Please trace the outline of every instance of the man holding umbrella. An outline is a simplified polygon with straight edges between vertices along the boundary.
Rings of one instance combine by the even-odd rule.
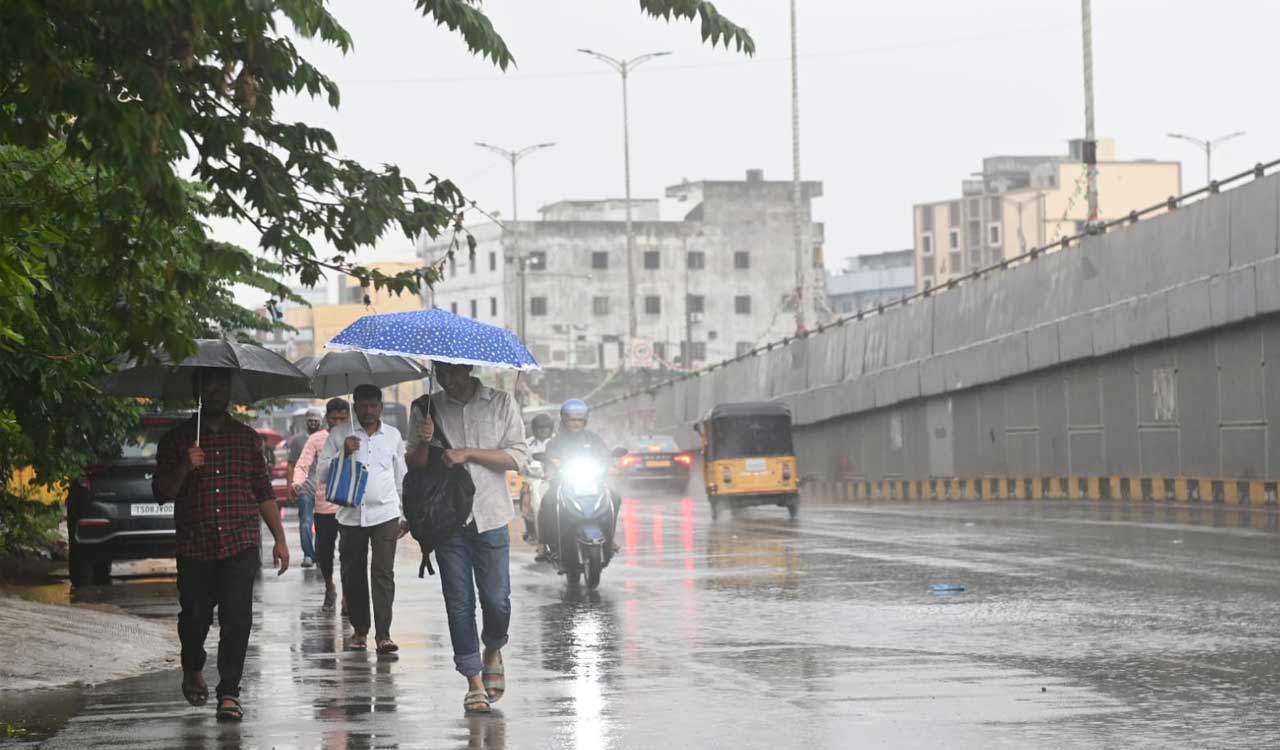
[[[266,523],[274,538],[273,561],[282,575],[289,566],[289,553],[263,450],[262,439],[253,428],[232,418],[227,410],[231,400],[233,372],[229,369],[200,367],[192,375],[201,403],[199,414],[166,434],[159,444],[153,490],[160,501],[174,501],[180,610],[179,619],[184,697],[193,705],[204,705],[209,695],[203,673],[206,657],[204,646],[216,607],[220,626],[218,657],[217,719],[238,722],[243,715],[240,699],[240,685],[253,618],[253,585],[259,569],[260,521]]]

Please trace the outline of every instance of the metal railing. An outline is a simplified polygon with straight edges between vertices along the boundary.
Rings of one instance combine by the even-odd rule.
[[[1199,189],[1169,198],[1140,210],[1133,210],[1124,218],[1088,225],[1084,231],[1026,251],[1020,254],[948,279],[946,283],[935,287],[927,288],[871,308],[846,315],[806,331],[765,344],[732,358],[699,369],[678,374],[656,384],[611,398],[594,406],[603,407],[645,394],[654,395],[658,389],[707,374],[736,362],[747,359],[834,328],[894,309],[980,279],[986,275],[1028,262],[1056,249],[1065,250],[1087,237],[1104,234],[1113,228],[1131,225],[1154,214],[1172,212],[1193,199],[1218,194],[1222,188],[1247,179],[1259,179],[1280,165],[1280,158],[1266,163],[1257,163],[1254,167],[1221,180],[1214,180]]]

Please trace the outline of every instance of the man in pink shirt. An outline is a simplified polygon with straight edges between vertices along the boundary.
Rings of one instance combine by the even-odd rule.
[[[291,480],[292,484],[291,491],[294,497],[310,492],[315,498],[314,516],[316,561],[324,578],[326,587],[323,605],[324,609],[332,609],[336,600],[336,589],[333,577],[334,556],[339,529],[335,514],[339,507],[325,500],[325,488],[323,481],[325,467],[318,467],[318,458],[332,429],[350,420],[350,408],[348,402],[338,397],[327,402],[325,416],[327,427],[310,435],[296,464]]]

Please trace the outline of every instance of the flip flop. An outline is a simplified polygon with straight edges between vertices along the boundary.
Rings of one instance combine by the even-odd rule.
[[[500,651],[497,665],[492,667],[486,666],[482,669],[482,680],[490,703],[496,703],[502,698],[505,692],[505,668]]]
[[[243,710],[240,702],[238,698],[229,695],[219,698],[219,705],[216,714],[216,720],[220,722],[240,722],[243,718]]]
[[[199,707],[207,704],[208,694],[208,689],[207,685],[197,685],[194,681],[194,676],[203,676],[201,673],[195,672],[184,673],[182,684],[182,693],[184,697],[190,705]]]
[[[389,654],[397,652],[399,650],[399,646],[389,638],[384,639],[378,639],[376,642],[376,653],[381,654]]]
[[[363,635],[354,635],[349,642],[349,650],[356,651],[363,651],[367,650],[367,637]]]
[[[468,713],[489,713],[491,709],[490,701],[484,688],[469,690],[464,698],[464,710]]]

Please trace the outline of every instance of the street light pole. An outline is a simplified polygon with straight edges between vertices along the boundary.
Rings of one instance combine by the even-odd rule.
[[[627,284],[628,288],[628,347],[637,334],[638,324],[636,305],[634,239],[632,226],[629,130],[628,77],[632,70],[647,61],[672,54],[666,51],[645,54],[629,59],[619,59],[588,49],[579,49],[578,51],[601,60],[618,72],[621,78],[622,90],[624,142],[625,218]]]
[[[1203,150],[1206,158],[1206,184],[1212,183],[1212,151],[1214,147],[1232,139],[1245,135],[1245,131],[1238,131],[1212,139],[1201,139],[1193,136],[1177,133],[1167,133],[1168,137],[1189,142]]]
[[[1082,157],[1086,168],[1088,211],[1087,223],[1090,227],[1098,221],[1099,215],[1097,156],[1097,147],[1094,116],[1094,75],[1093,66],[1091,4],[1090,0],[1082,0],[1082,21],[1085,115],[1086,130]]]
[[[796,0],[790,0],[790,59],[792,114],[792,150],[793,172],[792,199],[793,225],[793,240],[795,259],[796,306],[795,317],[797,334],[804,333],[806,325],[805,307],[806,266],[802,227],[802,191],[800,157],[800,128],[799,109]]]
[[[526,341],[526,290],[525,286],[526,272],[526,258],[520,254],[518,239],[518,213],[517,164],[522,158],[536,151],[554,146],[554,142],[536,144],[517,150],[510,150],[482,142],[476,142],[475,145],[493,152],[508,161],[511,165],[512,213],[512,247],[518,277],[517,295],[518,311],[516,316],[517,334],[522,341]]]

